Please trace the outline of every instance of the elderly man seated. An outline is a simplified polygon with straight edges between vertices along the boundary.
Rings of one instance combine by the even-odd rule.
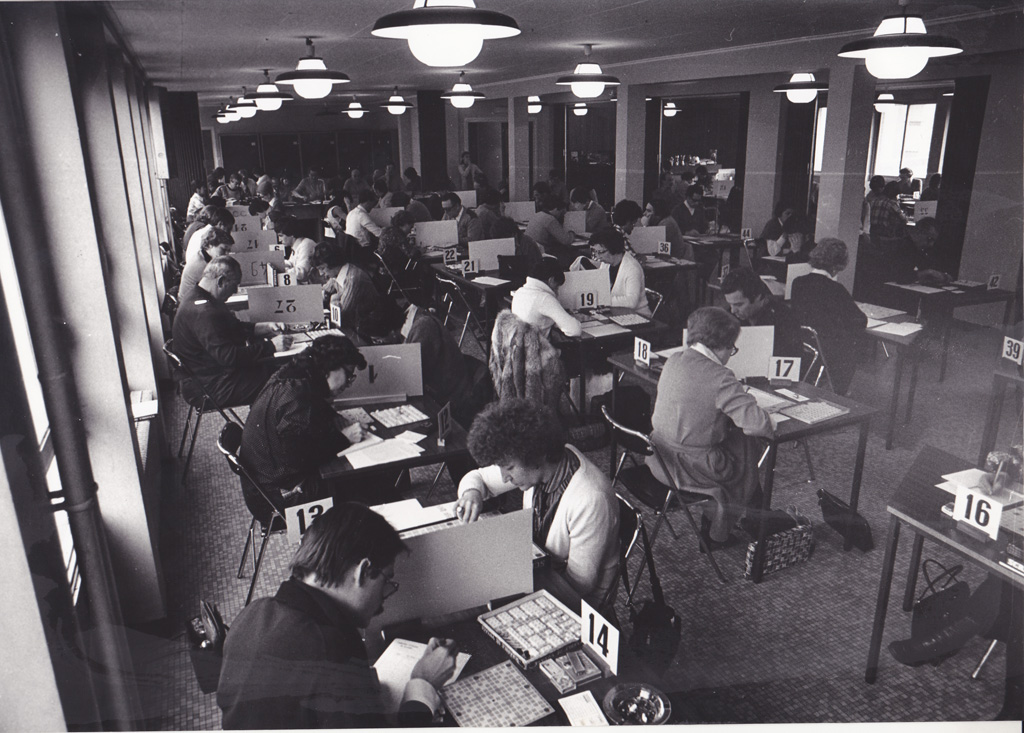
[[[555,414],[547,407],[522,399],[509,399],[489,406],[474,420],[468,438],[470,453],[482,468],[471,471],[461,479],[458,490],[457,515],[465,522],[474,522],[479,516],[484,500],[517,488],[524,490],[523,507],[533,509],[533,541],[548,551],[554,559],[564,565],[564,574],[569,583],[590,603],[600,605],[614,582],[619,553],[618,531],[619,510],[614,492],[606,475],[573,446],[567,444],[565,435]]]

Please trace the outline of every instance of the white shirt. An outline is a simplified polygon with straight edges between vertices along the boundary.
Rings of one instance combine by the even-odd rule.
[[[382,230],[370,217],[367,211],[360,205],[353,208],[347,215],[345,233],[357,239],[362,246],[370,246],[373,244],[370,238],[370,234],[378,238],[380,237]]]
[[[643,311],[646,315],[648,311],[645,288],[645,278],[642,267],[630,252],[625,252],[619,266],[615,280],[611,287],[611,302],[613,307],[619,307],[628,308],[635,311]],[[601,269],[610,268],[610,264],[602,262]]]
[[[524,286],[513,293],[511,309],[512,313],[521,320],[538,328],[546,338],[552,326],[555,325],[567,336],[573,337],[582,335],[582,327],[578,320],[564,309],[553,290],[545,283],[535,278],[527,277]]]

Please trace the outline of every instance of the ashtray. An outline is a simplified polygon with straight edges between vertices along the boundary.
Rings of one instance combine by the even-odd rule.
[[[652,686],[642,683],[620,683],[608,691],[603,701],[603,710],[609,721],[615,725],[657,725],[665,723],[671,715],[671,703],[666,695]]]

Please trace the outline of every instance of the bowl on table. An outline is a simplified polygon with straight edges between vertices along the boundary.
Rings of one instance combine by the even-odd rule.
[[[617,725],[659,725],[665,723],[671,715],[671,705],[668,696],[647,683],[621,683],[609,690],[603,701],[603,710],[610,723]]]

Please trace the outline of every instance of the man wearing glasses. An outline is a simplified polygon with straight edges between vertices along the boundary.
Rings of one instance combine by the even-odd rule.
[[[656,456],[647,457],[647,465],[658,480],[667,483],[670,478],[676,486],[685,486],[687,490],[707,494],[714,502],[702,517],[701,531],[704,542],[713,549],[735,543],[729,531],[749,508],[756,506],[760,488],[757,465],[761,449],[761,438],[770,438],[774,433],[773,421],[726,366],[738,350],[735,344],[740,331],[740,322],[721,308],[703,307],[691,314],[687,322],[686,349],[669,357],[660,376],[652,420],[652,438],[667,466],[663,466]]]
[[[360,632],[383,608],[383,602],[399,588],[393,579],[397,557],[407,550],[396,531],[379,515],[359,504],[345,503],[331,508],[311,524],[290,564],[291,577],[282,583],[274,596],[254,601],[236,617],[226,638],[217,701],[223,713],[223,729],[334,728],[374,728],[389,724],[408,726],[428,724],[441,703],[437,690],[453,674],[456,650],[452,640],[432,638],[423,656],[414,666],[396,719],[386,717],[376,673],[371,669]]]

